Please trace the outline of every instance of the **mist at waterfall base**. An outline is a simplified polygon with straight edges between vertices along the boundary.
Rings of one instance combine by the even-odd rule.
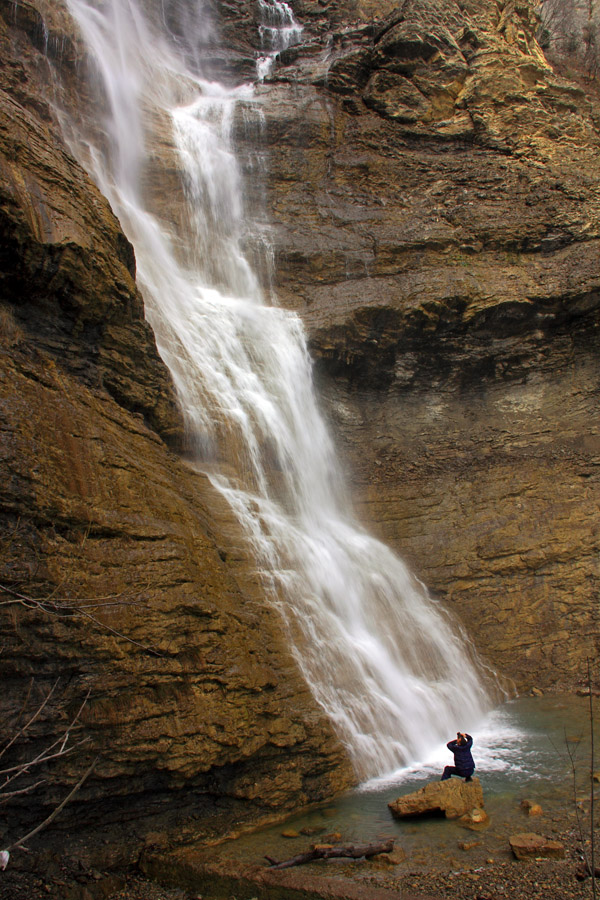
[[[161,355],[172,374],[185,420],[194,465],[206,472],[232,508],[247,537],[269,599],[281,615],[295,657],[309,687],[333,723],[362,780],[376,776],[425,757],[457,730],[473,731],[491,705],[484,671],[467,641],[392,551],[365,532],[353,517],[331,438],[317,404],[302,322],[297,315],[266,303],[248,248],[266,272],[271,258],[267,225],[246,208],[243,182],[232,139],[234,128],[249,122],[260,133],[263,97],[248,84],[232,88],[202,77],[202,40],[215,43],[215,26],[206,22],[201,7],[185,4],[186,22],[173,29],[175,2],[167,3],[169,13],[151,21],[143,9],[160,7],[131,0],[66,0],[87,44],[98,105],[76,121],[65,117],[64,130],[71,147],[108,198],[136,252],[138,280]],[[290,23],[286,4],[261,0],[260,10],[270,12],[263,29],[275,54],[277,27],[286,30],[279,43],[299,39],[301,27]],[[149,171],[155,173],[165,148],[165,131],[171,131],[167,208],[148,187]],[[173,172],[178,170],[181,190],[176,204],[173,200]]]
[[[483,718],[474,736],[473,752],[484,796],[485,809],[490,818],[489,826],[473,832],[456,820],[432,817],[399,821],[392,817],[386,804],[439,778],[444,766],[452,763],[452,756],[444,744],[437,746],[422,764],[405,767],[385,777],[372,780],[331,802],[222,845],[218,855],[253,864],[266,854],[283,860],[306,851],[312,842],[328,842],[328,838],[337,843],[365,843],[391,838],[406,853],[409,870],[423,870],[486,866],[490,859],[514,863],[507,838],[517,832],[534,831],[550,835],[576,826],[576,812],[573,800],[575,783],[578,798],[589,796],[590,748],[589,698],[567,695],[551,695],[539,697],[527,696],[509,701]],[[524,798],[542,805],[543,815],[531,820],[519,805]],[[328,862],[328,873],[352,865],[347,859]],[[369,867],[352,869],[352,877],[369,877]],[[575,760],[576,783],[567,747],[567,739]],[[594,728],[596,745],[600,739],[600,722]],[[469,844],[468,854],[459,848],[460,842]],[[307,867],[317,873],[322,861]],[[285,837],[295,832],[296,838]]]

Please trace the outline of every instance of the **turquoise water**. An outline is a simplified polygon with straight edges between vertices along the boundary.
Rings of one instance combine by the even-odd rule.
[[[291,817],[287,821],[221,845],[219,854],[258,863],[265,853],[281,860],[306,851],[313,842],[367,842],[391,836],[407,855],[407,864],[417,867],[434,863],[454,865],[465,858],[458,842],[479,842],[469,852],[469,861],[510,858],[506,835],[520,831],[535,831],[549,835],[575,824],[575,793],[579,799],[589,796],[590,766],[589,699],[570,696],[525,697],[507,703],[488,716],[474,734],[473,752],[490,822],[486,828],[476,832],[444,819],[428,819],[400,822],[392,818],[387,807],[388,802],[439,777],[444,765],[452,763],[452,757],[444,744],[420,764],[401,770],[386,778],[370,782],[336,799],[334,803]],[[521,799],[530,799],[542,805],[543,816],[531,818],[519,808]],[[600,771],[600,728],[597,722],[594,730]],[[296,837],[283,837],[283,831],[298,833]],[[574,789],[573,767],[578,781]],[[570,762],[568,748],[574,758],[574,765]]]

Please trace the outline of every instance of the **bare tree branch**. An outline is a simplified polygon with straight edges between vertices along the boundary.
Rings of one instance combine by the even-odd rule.
[[[43,784],[47,783],[48,779],[43,779],[25,788],[18,790],[6,793],[3,792],[0,796],[0,805],[2,805],[12,798],[16,796],[22,795],[31,792]]]
[[[27,773],[33,767],[71,753],[77,748],[88,742],[88,737],[67,746],[73,729],[79,720],[82,712],[89,699],[90,693],[89,689],[84,699],[76,714],[71,720],[63,734],[47,747],[46,747],[34,758],[10,767],[0,770],[0,775],[7,776],[0,788],[0,798],[7,796],[4,792],[8,786],[17,779]],[[53,694],[58,683],[56,682],[25,727],[21,731],[21,735],[37,719]]]
[[[22,728],[17,731],[0,752],[0,760],[7,751],[28,729],[38,718],[51,698],[60,680],[58,678],[41,704],[30,719]],[[32,679],[25,703],[27,703],[31,692],[31,688],[34,680]]]
[[[6,848],[5,851],[8,852],[20,847],[46,827],[54,820],[66,805],[79,790],[83,784],[95,767],[100,757],[96,757],[90,766],[75,786],[60,804],[54,810],[47,818],[34,829],[26,835]]]
[[[125,600],[118,599],[122,594],[109,595],[103,598],[85,598],[81,601],[52,600],[48,598],[34,598],[0,583],[0,590],[9,595],[12,599],[0,601],[0,606],[21,605],[30,610],[37,609],[47,614],[60,618],[74,618],[80,616],[88,619],[103,629],[153,655],[160,657],[161,653],[152,647],[141,643],[97,618],[87,611],[88,608],[103,608],[110,606],[136,605],[139,601]]]

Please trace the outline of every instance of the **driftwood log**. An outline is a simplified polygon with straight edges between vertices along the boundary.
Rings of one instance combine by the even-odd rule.
[[[280,862],[268,856],[264,857],[270,865],[270,869],[282,869],[303,864],[318,859],[343,858],[350,858],[357,859],[363,857],[368,858],[383,853],[392,853],[394,846],[394,839],[386,841],[367,844],[355,844],[335,846],[327,844],[313,846],[311,850],[284,861]]]

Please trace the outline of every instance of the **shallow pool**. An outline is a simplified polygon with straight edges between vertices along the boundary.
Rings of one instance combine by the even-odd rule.
[[[403,848],[411,865],[454,864],[461,855],[460,843],[476,843],[470,854],[471,859],[509,856],[507,833],[532,830],[548,834],[575,823],[575,796],[584,801],[589,795],[590,773],[590,732],[589,699],[564,695],[521,698],[509,702],[492,712],[474,733],[473,753],[484,792],[485,807],[490,817],[490,826],[478,832],[468,831],[456,822],[433,818],[400,822],[392,819],[387,806],[388,802],[439,777],[444,765],[452,763],[452,756],[443,743],[425,761],[364,785],[338,798],[332,803],[291,817],[285,821],[221,845],[219,854],[250,862],[259,862],[265,854],[282,860],[303,852],[314,842],[367,842],[386,837],[394,837],[398,846]],[[521,799],[532,799],[542,806],[544,815],[533,819],[520,809]],[[600,770],[600,727],[596,721],[594,730]],[[282,836],[284,831],[298,834],[294,837]]]

